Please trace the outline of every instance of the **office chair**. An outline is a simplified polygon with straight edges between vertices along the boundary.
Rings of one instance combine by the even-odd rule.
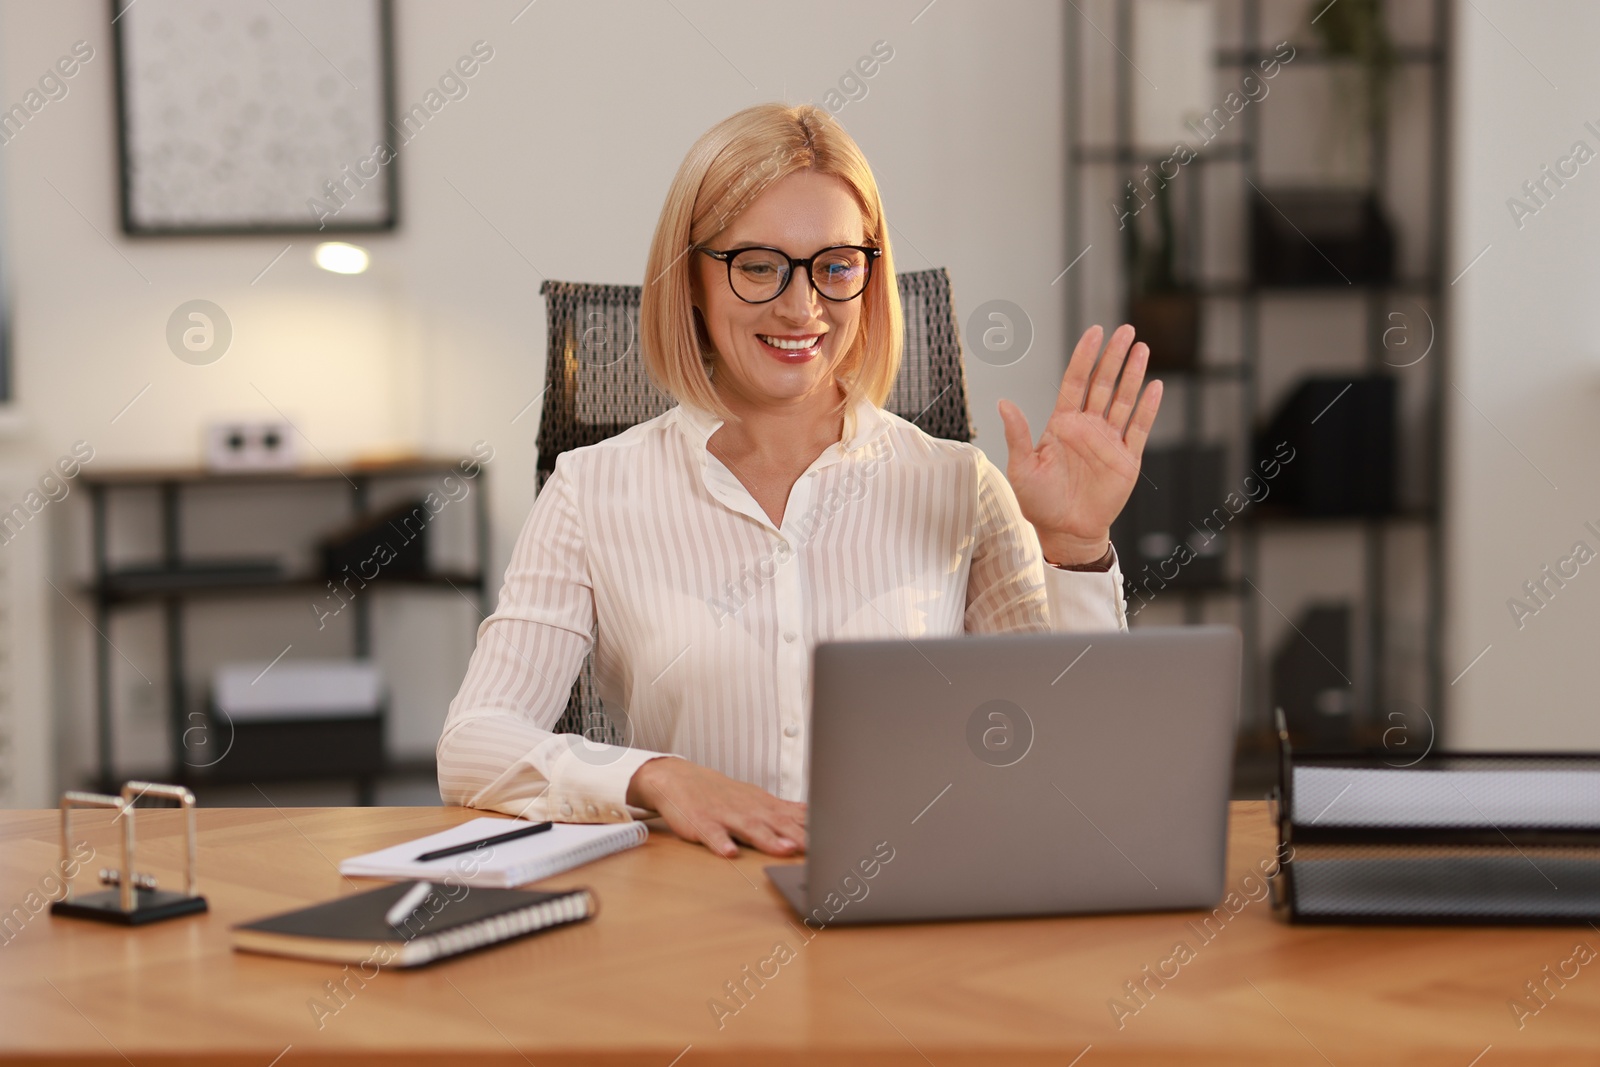
[[[580,283],[546,280],[539,289],[546,299],[548,348],[545,391],[537,440],[536,490],[542,490],[562,451],[597,443],[667,411],[676,403],[649,380],[638,345],[639,286]],[[904,347],[900,369],[885,408],[915,423],[932,436],[970,442],[973,436],[956,316],[947,272],[941,268],[897,275],[904,318]],[[607,717],[594,680],[592,653],[584,662],[556,731],[581,734],[593,741],[628,744],[619,726]]]

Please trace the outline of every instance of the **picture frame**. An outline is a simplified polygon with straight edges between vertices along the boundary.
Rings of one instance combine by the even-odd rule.
[[[398,225],[398,158],[391,144],[393,113],[392,0],[109,0],[115,54],[122,228],[130,236],[371,233]]]

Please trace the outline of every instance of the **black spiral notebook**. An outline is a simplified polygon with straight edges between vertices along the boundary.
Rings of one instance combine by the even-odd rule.
[[[589,918],[597,911],[597,901],[590,890],[538,891],[435,884],[425,900],[398,926],[390,925],[385,915],[416,883],[401,882],[231,928],[235,950],[345,963],[370,963],[377,966],[412,967]]]

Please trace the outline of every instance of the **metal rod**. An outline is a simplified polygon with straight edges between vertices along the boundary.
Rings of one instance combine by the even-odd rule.
[[[1445,434],[1443,393],[1445,361],[1450,358],[1450,341],[1447,335],[1438,346],[1430,372],[1430,396],[1427,413],[1429,441],[1427,492],[1428,595],[1425,662],[1426,688],[1429,706],[1438,717],[1435,727],[1435,743],[1445,743],[1439,734],[1447,732],[1448,718],[1444,710],[1443,653],[1444,588],[1443,491],[1443,443]],[[1441,179],[1440,169],[1448,151],[1448,92],[1451,60],[1446,50],[1450,38],[1451,4],[1435,0],[1433,42],[1437,55],[1430,88],[1434,143],[1429,166],[1435,191],[1431,222],[1429,266],[1430,295],[1440,322],[1448,322],[1442,311],[1446,200],[1446,185]]]
[[[135,878],[135,805],[127,799],[127,786],[125,786],[118,817],[123,820],[121,878],[119,885],[119,899],[121,910],[127,914],[137,910],[137,886]]]
[[[96,483],[91,488],[91,522],[95,583],[95,608],[97,632],[95,650],[95,684],[97,743],[97,787],[106,788],[112,776],[113,750],[111,700],[111,657],[107,543],[107,515],[106,486]]]
[[[1078,25],[1075,12],[1067,12],[1063,8],[1065,33],[1066,111],[1066,134],[1069,164],[1067,170],[1066,257],[1077,255],[1079,236],[1079,219],[1084,191],[1076,156],[1079,149],[1081,96],[1079,86],[1081,71]],[[1082,318],[1078,285],[1073,277],[1067,277],[1065,299],[1067,335],[1069,340],[1079,332]]]
[[[140,797],[149,796],[175,800],[181,805],[185,812],[186,850],[185,875],[185,894],[194,897],[197,885],[196,866],[196,850],[197,826],[195,812],[195,795],[188,789],[179,785],[171,785],[135,780],[131,780],[123,786],[122,798],[130,812],[131,825],[131,811]]]
[[[354,657],[359,660],[367,660],[371,654],[371,617],[368,592],[364,583],[360,595],[356,596],[353,620]],[[351,504],[356,517],[364,517],[368,512],[370,500],[370,485],[367,477],[358,475],[351,488]]]
[[[1241,732],[1258,733],[1269,725],[1262,696],[1262,639],[1258,598],[1262,595],[1258,589],[1240,597],[1240,618],[1245,652],[1241,683]],[[1253,277],[1241,293],[1241,432],[1247,470],[1253,461],[1254,428],[1259,402],[1259,300]],[[1247,582],[1254,583],[1259,574],[1261,528],[1248,522],[1241,529],[1241,571]],[[1259,138],[1259,109],[1246,109],[1243,141],[1249,146],[1243,163],[1248,186],[1261,176],[1256,148]],[[1259,9],[1256,0],[1246,0],[1243,16],[1243,33],[1247,48],[1259,47]],[[1252,188],[1241,189],[1247,228],[1253,208]],[[1244,236],[1247,271],[1254,269],[1249,263],[1248,228]]]
[[[121,814],[125,801],[120,797],[74,790],[63,792],[60,804],[60,816],[61,852],[59,864],[65,886],[63,901],[72,900],[72,879],[66,874],[70,870],[71,810],[78,807],[114,808]],[[127,858],[125,853],[123,869],[127,870]],[[124,910],[130,910],[124,902]]]
[[[184,641],[182,600],[174,593],[163,602],[164,631],[167,655],[169,722],[169,745],[174,775],[184,775],[186,766],[183,742],[187,699],[184,678]],[[180,487],[177,482],[168,481],[160,484],[164,568],[171,573],[181,567],[182,548]]]

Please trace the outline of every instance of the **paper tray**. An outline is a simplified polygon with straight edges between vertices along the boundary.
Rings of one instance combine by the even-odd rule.
[[[1600,753],[1433,753],[1398,767],[1385,753],[1295,754],[1280,716],[1280,780],[1272,800],[1279,836],[1280,869],[1272,880],[1274,907],[1288,922],[1356,924],[1562,925],[1600,923],[1600,819],[1594,811],[1591,781],[1600,773]],[[1329,776],[1354,782],[1342,812],[1338,789],[1307,803],[1296,787],[1310,783],[1327,793]]]
[[[1275,902],[1291,921],[1300,923],[1483,924],[1582,924],[1600,920],[1600,849],[1541,850],[1432,848],[1416,849],[1318,849],[1307,846],[1296,851],[1274,881]]]

